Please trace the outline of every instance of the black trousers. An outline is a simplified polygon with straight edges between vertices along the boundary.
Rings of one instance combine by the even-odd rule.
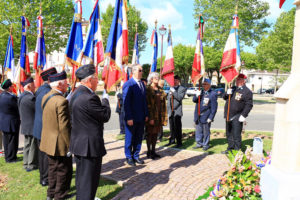
[[[88,157],[76,156],[75,154],[76,170],[76,200],[94,200],[99,182],[101,170],[102,161],[102,157]]]
[[[56,200],[65,199],[68,194],[70,188],[72,176],[72,157],[60,156],[52,156],[48,155],[49,170],[48,174],[48,178],[49,184],[47,192],[47,196]]]
[[[48,158],[47,154],[39,150],[38,151],[38,157],[39,165],[40,179],[40,183],[41,185],[43,181],[47,183],[48,183]],[[38,146],[40,146],[40,144],[41,140],[38,140]]]
[[[228,148],[226,149],[230,150],[234,149],[237,150],[241,149],[241,145],[242,143],[241,138],[241,134],[243,126],[243,123],[238,121],[238,117],[236,117],[231,121],[226,122],[226,135],[228,144]]]
[[[175,142],[175,138],[176,138],[177,144],[180,145],[182,144],[182,127],[181,116],[171,116],[169,117],[169,121],[171,136],[169,140],[170,143],[174,143]]]
[[[19,141],[19,132],[4,132],[3,130],[3,143],[5,155],[5,161],[8,162],[14,162],[17,160],[17,156]]]

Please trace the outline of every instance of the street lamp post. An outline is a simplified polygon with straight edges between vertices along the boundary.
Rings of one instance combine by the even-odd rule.
[[[163,38],[166,33],[167,30],[164,26],[163,24],[159,29],[159,32],[161,36],[161,55],[160,70],[160,76],[161,78],[162,68],[162,64],[163,50]]]
[[[261,77],[259,77],[259,80],[261,80],[261,83],[260,94],[262,94],[262,84],[263,78]]]

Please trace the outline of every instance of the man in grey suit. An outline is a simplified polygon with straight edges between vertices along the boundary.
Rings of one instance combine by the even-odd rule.
[[[21,121],[21,134],[23,134],[25,138],[24,142],[23,159],[23,166],[26,171],[29,172],[33,170],[37,169],[38,163],[38,150],[37,139],[33,137],[33,129],[35,113],[35,97],[34,95],[35,87],[34,83],[33,78],[30,77],[23,82],[21,82],[21,84],[24,88],[24,92],[20,95],[18,102]]]
[[[167,97],[167,107],[169,118],[169,122],[171,135],[169,141],[169,143],[165,146],[168,146],[175,143],[175,137],[177,142],[176,148],[178,148],[182,146],[182,124],[181,119],[183,114],[182,111],[182,101],[184,97],[186,92],[186,88],[180,85],[180,78],[177,74],[174,78],[174,87],[171,87],[169,93]]]

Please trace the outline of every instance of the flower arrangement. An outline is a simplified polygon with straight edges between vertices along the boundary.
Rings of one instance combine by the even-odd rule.
[[[244,154],[242,151],[234,151],[230,152],[228,156],[231,163],[230,170],[223,176],[218,180],[213,189],[210,193],[208,200],[217,200],[215,199],[222,200],[231,199],[235,200],[242,199],[258,200],[262,199],[261,194],[260,185],[259,187],[261,168],[270,163],[271,161],[269,156],[256,163],[254,161],[251,154],[252,148],[248,146]]]

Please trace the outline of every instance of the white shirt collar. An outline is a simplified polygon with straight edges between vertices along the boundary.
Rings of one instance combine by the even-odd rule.
[[[25,91],[33,95],[34,95],[31,91],[25,90],[23,91]]]
[[[53,89],[58,92],[62,95],[64,94],[61,92],[61,91],[54,88]]]
[[[142,80],[139,80],[134,77],[131,77],[138,83]]]

